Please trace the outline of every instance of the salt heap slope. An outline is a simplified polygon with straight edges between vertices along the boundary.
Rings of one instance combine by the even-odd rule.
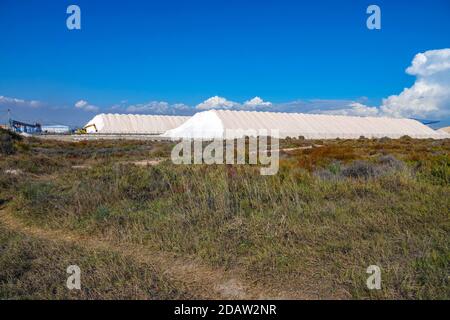
[[[181,125],[191,117],[183,116],[170,116],[148,115],[115,114],[114,114],[98,114],[84,126],[87,133],[108,134],[150,134],[155,135],[164,133],[168,130],[173,129]]]
[[[450,126],[449,126],[447,127],[446,127],[438,129],[438,133],[439,132],[450,134]]]
[[[415,120],[380,117],[365,117],[312,114],[245,111],[211,110],[196,114],[177,128],[167,131],[164,136],[175,139],[183,138],[200,139],[229,138],[238,138],[243,136],[262,135],[261,130],[266,130],[270,136],[272,130],[279,130],[279,138],[294,137],[302,136],[307,139],[333,139],[337,138],[356,139],[362,136],[369,138],[379,138],[383,137],[398,138],[406,135],[415,138],[432,138],[437,139],[450,137],[446,134],[438,132]]]

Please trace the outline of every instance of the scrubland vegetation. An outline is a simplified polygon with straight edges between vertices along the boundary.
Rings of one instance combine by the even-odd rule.
[[[450,299],[449,275],[450,183],[450,141],[398,139],[311,141],[288,138],[280,143],[285,148],[313,146],[309,149],[295,149],[281,153],[279,173],[273,176],[261,176],[257,167],[248,165],[173,165],[169,158],[173,144],[165,142],[125,141],[57,142],[34,139],[2,138],[8,134],[0,133],[0,207],[23,225],[42,230],[57,230],[109,243],[103,250],[68,243],[27,234],[26,230],[13,230],[0,220],[0,298],[146,298],[150,299],[199,297],[195,288],[189,288],[189,279],[182,285],[146,266],[142,262],[108,249],[116,246],[145,247],[151,252],[164,252],[177,259],[234,275],[246,283],[261,288],[261,297],[269,297],[269,291],[285,298],[390,299]],[[70,292],[64,287],[68,264],[77,264],[89,274],[80,292]],[[382,290],[368,290],[366,267],[377,264],[382,270]],[[145,159],[163,159],[158,165],[138,166],[132,162]]]

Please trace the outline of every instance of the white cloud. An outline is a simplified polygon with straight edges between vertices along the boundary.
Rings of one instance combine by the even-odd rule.
[[[198,110],[225,109],[228,110],[257,110],[271,107],[272,103],[264,100],[257,96],[251,99],[244,102],[245,103],[240,103],[228,100],[226,98],[218,96],[213,97],[209,98],[196,106],[197,111]]]
[[[74,107],[73,105],[56,105],[35,100],[27,100],[19,98],[14,98],[0,95],[0,125],[8,121],[8,116],[7,109],[11,109],[11,117],[16,120],[23,121],[28,123],[55,124],[65,124],[75,126],[84,124],[91,116],[91,115],[83,111],[84,109]]]
[[[410,65],[405,72],[416,77],[416,82],[409,88],[405,88],[399,95],[392,95],[382,100],[382,105],[378,107],[373,107],[365,105],[359,102],[352,102],[341,108],[333,108],[326,110],[319,109],[314,112],[345,115],[370,116],[406,117],[408,118],[415,117],[420,118],[443,119],[450,116],[450,49],[443,49],[439,50],[432,50],[417,54]]]
[[[170,104],[164,101],[151,101],[151,102],[126,106],[120,106],[119,108],[123,107],[125,111],[129,113],[148,114],[160,114],[164,115],[165,114],[169,115],[182,114],[192,114],[192,108],[182,103]]]
[[[228,100],[222,97],[216,96],[214,96],[204,101],[196,106],[196,109],[200,110],[221,109],[232,109],[239,106],[239,104],[235,102],[231,101]]]
[[[164,112],[169,108],[169,104],[166,102],[160,101],[162,102],[155,101],[151,101],[151,102],[140,104],[131,105],[126,108],[127,113],[128,112],[135,113],[144,113],[155,112],[159,113]]]
[[[450,48],[445,49],[433,50],[425,51],[427,52],[417,54],[414,58],[411,66],[406,69],[406,72],[411,75],[424,76],[429,76],[441,72],[446,71],[450,72]]]
[[[26,100],[15,98],[8,97],[4,96],[0,96],[0,105],[2,105],[8,107],[26,107],[37,108],[43,105],[42,104],[42,103],[36,100]]]
[[[89,112],[98,112],[100,108],[94,105],[89,104],[86,100],[80,100],[75,103],[75,108],[83,110]]]
[[[87,101],[83,100],[81,100],[77,102],[76,101],[75,106],[77,108],[83,108],[88,104]]]
[[[268,107],[272,106],[272,103],[270,102],[265,101],[259,97],[257,96],[252,99],[244,102],[243,107],[246,108],[250,109],[260,107]]]
[[[326,110],[319,113],[321,113],[337,115],[356,116],[378,116],[380,112],[379,108],[367,106],[361,103],[357,102],[353,102],[349,104],[347,108],[332,110]]]
[[[173,104],[171,107],[176,110],[180,111],[181,110],[189,110],[193,109],[189,106],[185,104],[181,103],[175,103],[177,104]]]
[[[201,111],[215,109],[238,110],[266,111],[279,112],[315,113],[337,114],[344,115],[374,116],[378,114],[378,108],[365,106],[360,102],[352,100],[324,99],[298,100],[285,103],[274,103],[266,101],[257,96],[242,103],[234,102],[218,96],[214,96],[204,101],[196,106],[196,111]],[[362,102],[362,98],[358,100]]]
[[[416,81],[411,88],[406,88],[398,95],[393,95],[383,100],[381,108],[381,112],[386,115],[396,117],[427,117],[438,118],[450,116],[450,49],[443,49],[439,50],[432,50],[417,54],[414,58],[410,67],[406,68],[407,73],[416,77]]]
[[[360,98],[356,100],[336,99],[320,99],[298,100],[285,103],[273,104],[269,107],[270,111],[283,112],[309,113],[314,114],[325,114],[348,115],[373,115],[377,112],[377,107],[366,107],[361,103],[368,99],[364,98]]]

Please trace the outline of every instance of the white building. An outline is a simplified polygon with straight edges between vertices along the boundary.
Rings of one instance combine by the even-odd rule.
[[[177,128],[168,131],[163,135],[174,139],[183,138],[206,139],[219,138],[232,138],[255,135],[261,135],[261,130],[266,130],[270,136],[272,130],[279,130],[279,138],[294,137],[302,136],[307,139],[330,139],[341,138],[356,139],[362,136],[369,138],[379,138],[383,137],[398,138],[406,135],[415,138],[446,138],[450,136],[442,132],[438,132],[415,120],[380,117],[365,117],[311,114],[245,111],[211,110],[196,114]],[[251,131],[256,132],[252,135]]]
[[[88,133],[107,134],[149,134],[156,135],[164,133],[168,130],[173,129],[183,124],[190,117],[182,116],[170,116],[148,115],[106,114],[98,114],[84,126],[84,127]]]
[[[70,133],[70,128],[69,126],[61,125],[44,125],[41,127],[43,133],[58,134],[63,134]]]

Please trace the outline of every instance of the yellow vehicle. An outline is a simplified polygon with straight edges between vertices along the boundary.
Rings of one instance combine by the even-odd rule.
[[[85,126],[84,128],[76,130],[75,133],[78,134],[87,134],[87,129],[91,127],[94,127],[96,133],[97,131],[97,129],[95,124],[90,124],[92,125]]]

